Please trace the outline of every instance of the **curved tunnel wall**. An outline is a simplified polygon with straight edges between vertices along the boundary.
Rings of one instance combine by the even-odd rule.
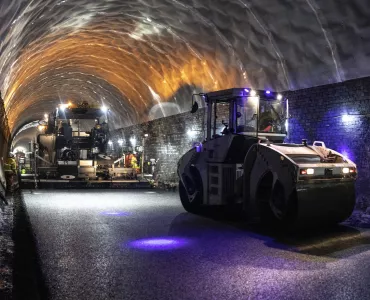
[[[4,196],[5,195],[5,191],[4,186],[5,188],[6,184],[5,176],[3,168],[4,162],[6,160],[8,151],[8,145],[10,138],[10,133],[8,125],[8,121],[6,115],[3,101],[0,96],[0,160],[1,158],[0,165],[0,194],[1,192]]]
[[[226,88],[234,86],[248,86],[261,89],[292,90],[336,82],[369,75],[368,32],[370,8],[367,0],[340,1],[328,0],[271,1],[267,0],[191,0],[92,1],[84,0],[71,1],[49,0],[24,1],[20,0],[5,0],[0,3],[1,26],[0,33],[0,82],[11,131],[15,132],[20,125],[42,117],[44,113],[53,109],[58,102],[71,100],[104,103],[113,109],[115,129],[187,110],[183,103],[187,93]]]

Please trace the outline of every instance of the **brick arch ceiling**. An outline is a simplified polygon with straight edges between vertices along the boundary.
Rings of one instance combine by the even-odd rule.
[[[13,131],[22,124],[41,117],[46,112],[54,108],[57,102],[66,100],[104,103],[112,108],[112,122],[114,127],[121,127],[164,115],[189,110],[189,95],[194,91],[206,91],[237,86],[249,86],[262,89],[289,90],[336,82],[369,75],[370,7],[367,0],[340,1],[336,0],[158,0],[2,0],[0,4],[1,30],[0,84],[10,125]]]

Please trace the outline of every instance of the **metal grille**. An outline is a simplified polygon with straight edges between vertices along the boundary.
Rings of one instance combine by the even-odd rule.
[[[222,173],[223,181],[223,195],[226,196],[232,194],[234,190],[234,176],[233,169],[231,168],[223,168],[223,175]]]

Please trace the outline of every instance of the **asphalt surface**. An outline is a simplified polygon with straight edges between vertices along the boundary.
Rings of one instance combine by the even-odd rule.
[[[183,211],[176,193],[137,191],[39,191],[32,193],[24,191],[24,199],[36,239],[47,288],[51,299],[232,299],[370,299],[370,230],[340,226],[327,232],[290,235],[274,232],[267,233],[256,228],[248,228],[240,222],[191,215]]]

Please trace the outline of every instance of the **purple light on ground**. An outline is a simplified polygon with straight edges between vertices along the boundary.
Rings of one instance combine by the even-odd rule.
[[[187,239],[176,237],[157,237],[155,238],[149,238],[137,240],[130,242],[128,245],[129,248],[133,248],[142,250],[157,251],[161,251],[178,249],[187,246],[191,242]]]
[[[105,211],[101,213],[101,215],[112,216],[127,216],[131,214],[128,212],[112,211]]]

